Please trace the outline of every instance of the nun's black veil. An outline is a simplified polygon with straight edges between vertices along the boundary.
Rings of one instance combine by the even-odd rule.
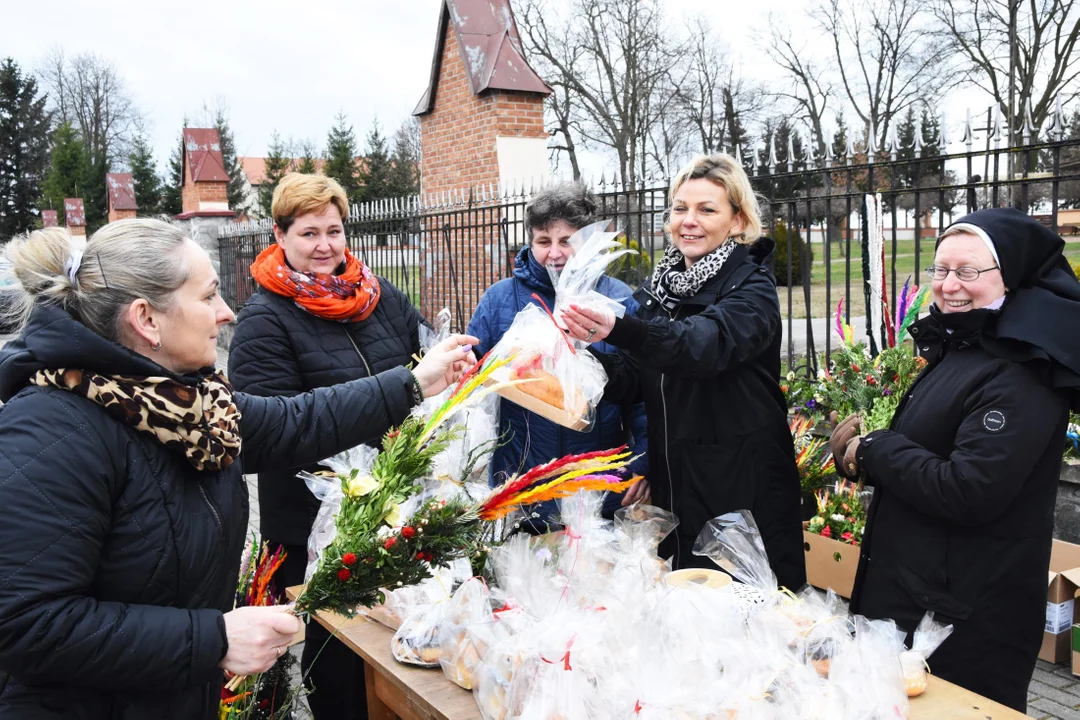
[[[1064,242],[1061,237],[1028,215],[1010,208],[980,210],[957,220],[984,229],[994,243],[1007,291],[1007,300],[996,317],[984,326],[980,343],[993,355],[1032,365],[1043,374],[1051,386],[1067,392],[1074,410],[1080,410],[1080,284],[1063,254]]]

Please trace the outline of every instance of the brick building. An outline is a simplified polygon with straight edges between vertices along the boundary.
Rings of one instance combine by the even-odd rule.
[[[106,183],[108,210],[108,223],[123,219],[136,218],[138,207],[136,200],[133,178],[130,173],[107,173],[106,178]]]

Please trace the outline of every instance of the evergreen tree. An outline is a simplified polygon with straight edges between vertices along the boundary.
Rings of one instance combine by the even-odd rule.
[[[272,135],[271,143],[268,149],[268,154],[265,160],[265,175],[264,180],[259,189],[259,209],[264,217],[272,217],[271,212],[273,193],[283,177],[289,172],[292,161],[283,142],[276,131]]]
[[[418,129],[415,125],[415,118],[410,118],[399,129],[395,135],[389,180],[391,196],[396,197],[412,196],[420,192],[420,154]]]
[[[346,192],[351,204],[362,201],[363,190],[360,183],[356,166],[357,144],[352,126],[348,124],[347,119],[343,113],[339,113],[335,119],[335,123],[328,135],[326,153],[326,160],[323,170],[325,175],[336,180]]]
[[[832,151],[834,158],[834,164],[842,164],[846,161],[847,146],[849,130],[843,115],[838,113],[836,116],[836,128],[833,134]]]
[[[89,165],[82,140],[70,123],[63,123],[55,131],[52,139],[51,162],[42,185],[41,208],[58,210],[59,219],[64,220],[64,199],[83,197],[84,177],[87,173]]]
[[[154,216],[161,213],[162,197],[162,182],[157,172],[152,150],[145,136],[140,134],[134,139],[131,152],[128,159],[133,180],[136,201],[139,207],[139,214],[145,216]]]
[[[49,168],[49,129],[52,115],[45,110],[45,96],[38,97],[37,83],[32,76],[24,75],[13,59],[7,58],[0,66],[0,239],[5,240],[16,234],[30,229],[39,223],[37,209],[43,178]]]
[[[727,135],[733,148],[737,147],[744,163],[753,157],[753,153],[750,136],[743,125],[740,114],[734,103],[734,98],[729,88],[724,88],[724,102],[725,122],[727,130]],[[750,174],[753,174],[756,168],[752,168]]]
[[[316,159],[317,152],[312,141],[306,140],[299,144],[299,156],[295,165],[295,172],[306,174],[318,174]]]
[[[182,213],[183,154],[183,129],[180,134],[169,159],[168,167],[162,190],[161,212],[171,215],[178,215]],[[185,128],[188,122],[186,117],[183,124]]]
[[[362,197],[364,201],[369,201],[383,199],[392,196],[391,181],[391,164],[386,139],[381,133],[378,121],[374,120],[373,126],[366,139],[367,145],[364,166],[360,173],[360,180],[363,185]]]
[[[226,110],[219,106],[215,112],[214,125],[219,133],[224,168],[229,178],[227,189],[227,200],[229,208],[237,211],[241,209],[246,198],[245,187],[245,179],[236,154],[234,136],[228,121]]]
[[[80,186],[84,203],[87,235],[90,235],[108,222],[108,194],[106,180],[106,175],[112,171],[112,165],[107,156],[100,154],[96,157],[88,156],[84,168],[83,181]]]

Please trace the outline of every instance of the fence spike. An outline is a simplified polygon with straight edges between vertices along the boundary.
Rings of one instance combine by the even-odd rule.
[[[1036,134],[1037,130],[1034,125],[1032,114],[1030,100],[1025,106],[1023,136],[1025,145],[1030,144],[1031,137]]]
[[[846,139],[845,158],[845,165],[851,165],[855,155],[854,141],[850,133]]]
[[[940,150],[944,151],[949,142],[947,138],[947,129],[945,111],[942,109],[939,115],[938,138],[938,146]]]
[[[961,140],[968,148],[969,153],[974,143],[974,132],[972,124],[972,119],[971,108],[968,106],[966,113],[966,118],[964,132]]]
[[[775,143],[775,131],[769,136],[768,157],[767,163],[770,175],[771,174],[775,173],[775,169],[778,162],[776,154]]]
[[[896,161],[898,152],[897,151],[899,143],[895,123],[893,123],[890,127],[887,137],[887,152],[889,153],[890,161]]]
[[[877,150],[876,139],[876,128],[872,123],[869,128],[867,143],[867,158],[869,163],[874,163]]]
[[[835,142],[835,131],[830,130],[827,138],[823,137],[824,152],[822,158],[824,167],[829,168],[831,167],[835,158],[833,150],[833,145]]]
[[[1065,130],[1062,113],[1062,103],[1060,93],[1055,100],[1055,108],[1051,118],[1050,124],[1046,127],[1047,135],[1053,139],[1054,135],[1059,142],[1064,136]]]
[[[734,157],[737,163],[740,167],[744,165],[743,164],[741,150],[738,143],[734,143]]]
[[[787,172],[792,172],[795,158],[794,157],[794,144],[793,144],[795,133],[793,128],[788,134],[786,165]]]
[[[920,116],[916,121],[914,133],[914,138],[913,147],[916,158],[921,158],[923,149],[922,135],[923,131],[922,120]]]
[[[1004,129],[1000,104],[995,104],[993,136],[995,147],[999,147],[1001,143],[1002,137],[1005,134]]]

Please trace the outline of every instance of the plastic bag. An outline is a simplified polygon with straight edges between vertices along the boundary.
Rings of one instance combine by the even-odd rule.
[[[761,592],[767,597],[775,596],[778,590],[777,579],[770,566],[761,535],[750,510],[741,510],[720,516],[708,521],[696,539],[692,551],[694,555],[708,557],[722,569],[743,583]]]
[[[842,717],[854,720],[889,720],[907,715],[908,701],[899,655],[903,651],[906,634],[890,620],[869,620],[861,616],[854,616],[855,633],[852,642],[832,660],[829,680],[846,705],[846,714]]]
[[[621,235],[620,231],[607,231],[612,222],[605,220],[583,227],[567,240],[575,250],[574,254],[565,264],[560,272],[551,264],[547,268],[555,290],[556,304],[552,310],[555,317],[559,318],[559,311],[572,305],[595,308],[604,307],[611,309],[618,318],[625,314],[624,298],[608,298],[595,289],[611,263],[625,255],[637,252],[627,248],[616,239]]]
[[[490,604],[490,592],[482,579],[474,577],[464,582],[455,592],[453,597],[447,604],[439,634],[439,643],[441,650],[440,664],[446,677],[464,689],[472,690],[475,670],[488,646],[488,641],[483,631],[496,623]],[[474,633],[470,631],[474,628],[478,630]]]
[[[900,657],[908,697],[915,697],[925,692],[928,682],[929,667],[927,661],[930,655],[946,640],[953,630],[953,625],[943,625],[933,620],[933,612],[928,612],[923,617],[913,635],[913,646],[911,650],[903,652]]]
[[[339,511],[343,496],[341,479],[336,476],[326,476],[316,475],[303,471],[296,476],[305,481],[309,489],[321,503],[308,540],[308,561],[305,571],[305,583],[311,578],[318,566],[323,551],[336,537],[336,517]],[[327,467],[336,475],[345,476],[355,473],[358,478],[369,474],[378,454],[378,450],[366,445],[360,445],[321,461],[320,465]]]
[[[596,286],[609,264],[628,252],[615,238],[619,234],[602,230],[609,224],[605,221],[582,228],[569,241],[576,251],[560,272],[549,266],[555,290],[555,309],[530,304],[522,309],[492,351],[493,357],[513,357],[507,372],[498,376],[499,381],[528,380],[500,391],[501,395],[557,423],[579,430],[586,430],[593,422],[596,408],[608,378],[598,360],[584,349],[589,345],[569,338],[557,321],[558,311],[572,303],[580,306],[609,308],[618,316],[625,314],[625,308],[618,300],[606,297],[596,291]]]
[[[392,638],[391,647],[395,659],[402,663],[424,667],[439,667],[442,652],[439,640],[441,625],[448,603],[444,601],[436,604],[414,608],[412,612],[405,618]]]

